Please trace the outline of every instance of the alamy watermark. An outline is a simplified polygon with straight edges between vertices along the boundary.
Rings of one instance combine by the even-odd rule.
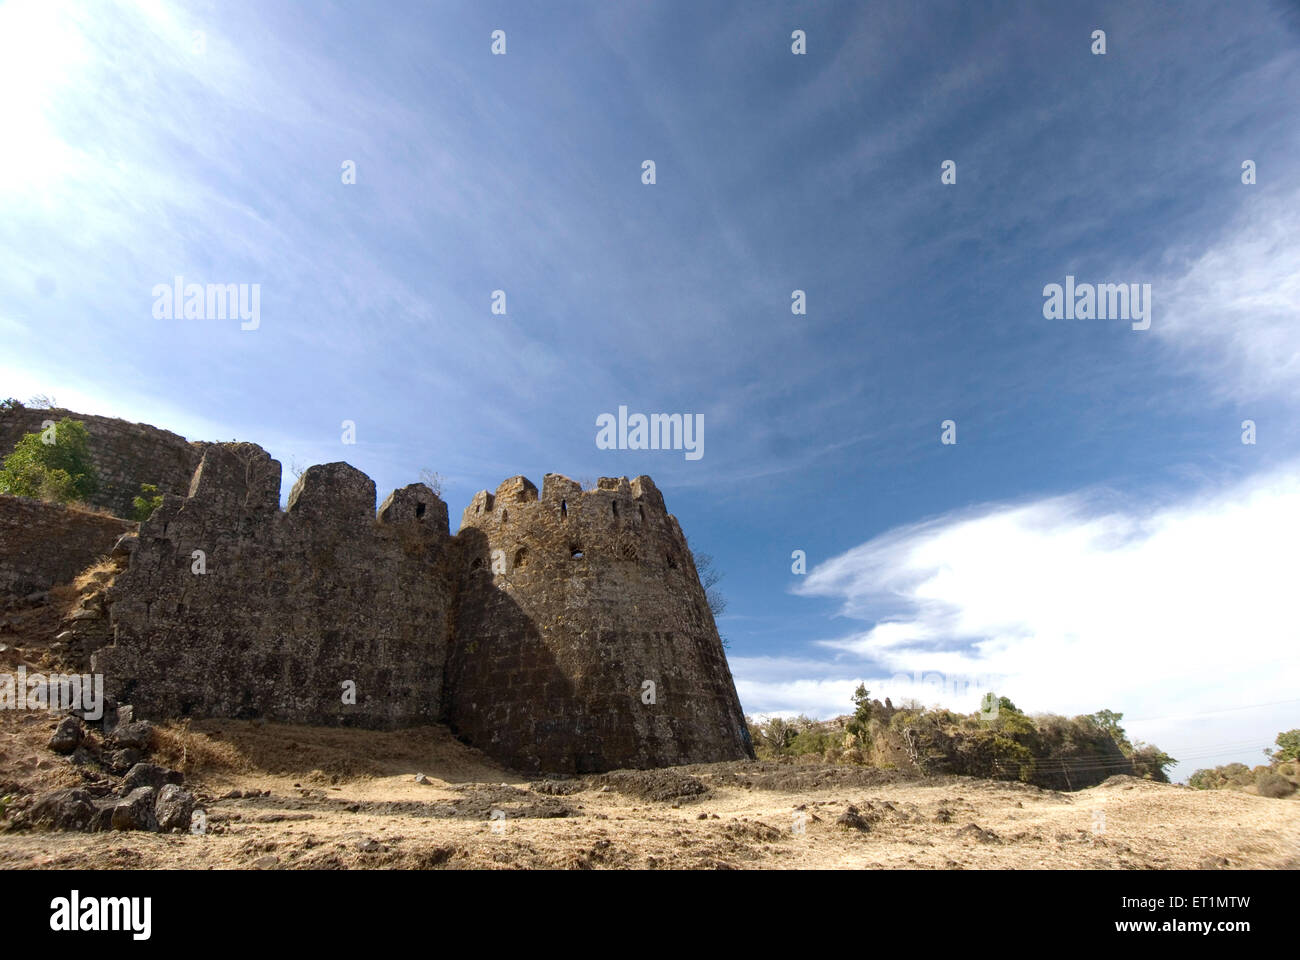
[[[182,319],[213,320],[240,319],[242,331],[258,330],[260,323],[260,284],[211,284],[185,283],[182,276],[176,276],[172,284],[156,284],[150,292],[154,298],[152,314],[155,319],[166,320]]]
[[[1043,287],[1043,315],[1045,319],[1108,319],[1131,320],[1133,330],[1148,330],[1151,323],[1151,284],[1076,283],[1074,275],[1067,275],[1064,285],[1051,283]]]
[[[26,666],[19,666],[17,674],[0,674],[0,710],[27,710],[44,709],[58,711],[73,710],[83,715],[85,719],[92,721],[102,719],[104,702],[104,675],[27,674]]]
[[[68,897],[57,897],[51,900],[50,929],[57,932],[108,931],[129,931],[135,941],[149,940],[151,935],[151,897],[84,897],[74,888]]]
[[[619,405],[617,415],[602,412],[596,419],[596,447],[602,450],[685,450],[685,460],[696,461],[703,457],[704,414],[629,414],[626,405]]]
[[[996,719],[999,711],[1000,699],[992,692],[996,678],[992,675],[948,674],[936,671],[918,671],[910,675],[896,672],[890,679],[890,683],[906,689],[914,699],[921,692],[935,700],[957,698],[984,691],[980,701],[979,711],[986,721]]]
[[[1132,329],[1143,330],[1151,328],[1151,284],[1075,284],[1073,276],[1066,276],[1065,285],[1049,284],[1043,287],[1043,316],[1045,320],[1133,320]]]

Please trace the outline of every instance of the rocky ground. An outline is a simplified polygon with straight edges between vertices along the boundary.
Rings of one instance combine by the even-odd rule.
[[[47,713],[0,714],[0,793],[9,797],[0,826],[0,867],[7,868],[728,868],[1259,868],[1300,866],[1300,803],[1116,778],[1092,789],[1064,794],[1011,783],[954,778],[914,779],[872,768],[781,763],[724,763],[651,771],[627,771],[563,780],[526,778],[505,771],[439,727],[382,732],[213,721],[184,725],[120,725],[110,737],[86,727],[72,753],[66,753],[74,734]]]

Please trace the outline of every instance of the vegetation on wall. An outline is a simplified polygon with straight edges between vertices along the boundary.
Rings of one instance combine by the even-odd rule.
[[[133,511],[132,518],[140,523],[147,520],[162,503],[164,497],[158,493],[158,487],[153,484],[142,483],[140,487],[140,494],[133,498]]]
[[[89,435],[83,423],[66,417],[56,424],[52,422],[42,430],[25,434],[17,443],[0,468],[0,493],[62,503],[87,502],[98,488],[98,479],[89,454]]]

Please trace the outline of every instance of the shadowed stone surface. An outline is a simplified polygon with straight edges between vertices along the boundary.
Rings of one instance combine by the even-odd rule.
[[[461,586],[449,668],[448,721],[471,742],[517,769],[585,773],[624,767],[650,767],[733,759],[751,755],[741,710],[719,637],[685,539],[650,477],[600,479],[597,490],[585,492],[566,476],[547,474],[541,496],[523,477],[509,479],[492,495],[479,493],[464,514],[460,535],[470,562]]]
[[[124,570],[105,596],[114,640],[93,654],[93,669],[104,674],[109,695],[149,716],[218,716],[389,728],[444,720],[473,746],[517,769],[580,773],[753,757],[719,637],[685,539],[649,477],[604,479],[593,492],[556,473],[545,476],[541,495],[525,477],[515,477],[472,498],[456,537],[449,535],[447,507],[428,487],[417,483],[392,492],[376,512],[374,482],[345,462],[310,467],[295,485],[285,511],[277,509],[281,466],[258,446],[244,443],[209,445],[184,497],[169,495],[141,529]]]
[[[118,537],[135,527],[134,522],[89,512],[81,508],[0,494],[0,602],[48,590],[54,585],[70,581],[99,558],[109,552]]]
[[[93,669],[103,672],[114,698],[150,716],[204,715],[382,727],[433,722],[440,718],[454,562],[452,538],[435,521],[439,510],[397,524],[374,519],[374,482],[342,462],[309,468],[295,486],[286,513],[278,510],[280,465],[254,444],[213,445],[205,455],[186,498],[169,497],[142,527],[128,566],[107,594],[115,642],[94,654]],[[437,499],[426,486],[406,493],[432,506]],[[344,702],[345,684],[355,684],[355,704]]]

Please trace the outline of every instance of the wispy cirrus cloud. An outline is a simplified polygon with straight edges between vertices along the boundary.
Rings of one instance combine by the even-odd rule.
[[[1167,258],[1178,263],[1160,286],[1168,292],[1161,320],[1152,330],[1217,396],[1234,401],[1254,401],[1262,398],[1294,401],[1300,387],[1300,188],[1243,186],[1242,190],[1259,190],[1259,195],[1249,195],[1243,209],[1215,241],[1194,252],[1170,251]]]

